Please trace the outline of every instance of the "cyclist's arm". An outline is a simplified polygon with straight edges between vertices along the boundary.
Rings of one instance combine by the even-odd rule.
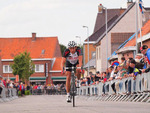
[[[83,66],[82,65],[82,55],[80,55],[79,58],[79,67]]]
[[[77,48],[77,50],[79,58],[79,67],[83,66],[82,65],[82,56],[83,54],[81,48]]]
[[[61,66],[62,72],[63,70],[63,68],[65,64],[66,60],[66,58],[64,57],[62,57]]]

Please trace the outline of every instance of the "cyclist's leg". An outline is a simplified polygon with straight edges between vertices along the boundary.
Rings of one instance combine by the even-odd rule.
[[[70,84],[71,76],[71,72],[70,71],[66,71],[66,73],[65,73],[67,77],[66,82],[66,92],[69,93],[70,91]]]
[[[66,86],[67,98],[67,102],[71,102],[70,90],[70,86],[71,76],[71,72],[66,70],[66,75],[67,77],[66,82]]]
[[[81,72],[79,71],[82,69],[76,69],[76,75],[78,80],[80,80],[81,76]],[[79,64],[77,64],[76,67],[79,67]]]
[[[71,69],[66,69],[66,71],[65,75],[67,76],[66,81],[66,91],[68,95],[70,91],[70,87],[71,75]],[[71,63],[67,61],[66,63],[66,67],[72,67],[72,64]]]

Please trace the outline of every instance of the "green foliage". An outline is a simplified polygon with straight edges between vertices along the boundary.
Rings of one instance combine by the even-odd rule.
[[[31,95],[31,92],[28,90],[26,90],[25,93],[25,95]],[[18,96],[21,96],[21,91],[18,91]]]
[[[83,45],[80,46],[80,47],[83,53]]]
[[[61,54],[63,55],[64,50],[68,47],[64,46],[66,45],[60,44]]]
[[[28,90],[26,90],[25,93],[25,95],[31,95],[30,91]]]
[[[28,81],[30,76],[34,73],[34,70],[35,66],[33,62],[31,60],[30,53],[27,53],[25,50],[25,52],[20,54],[20,55],[15,56],[14,60],[14,64],[11,64],[11,68],[13,69],[13,74],[15,75],[19,75],[19,79],[22,79],[23,81],[27,80]]]
[[[21,91],[18,91],[18,96],[21,96]]]

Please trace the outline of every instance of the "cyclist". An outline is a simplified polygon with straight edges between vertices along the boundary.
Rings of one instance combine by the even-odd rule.
[[[66,67],[73,67],[71,66],[77,67],[81,67],[82,65],[82,52],[80,47],[77,47],[77,44],[73,41],[69,41],[68,46],[68,48],[64,51],[61,65],[61,66],[63,72],[63,68],[66,63]],[[71,102],[70,89],[71,73],[72,70],[70,69],[66,69],[66,72],[65,73],[67,77],[66,82],[66,86],[67,98],[67,102]],[[76,75],[78,80],[77,81],[77,87],[79,87],[79,82],[81,75],[81,69],[76,69]]]

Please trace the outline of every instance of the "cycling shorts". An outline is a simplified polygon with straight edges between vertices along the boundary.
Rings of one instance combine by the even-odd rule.
[[[71,63],[67,61],[66,63],[66,67],[73,67],[71,66],[75,67],[77,67],[75,66],[79,64],[78,60],[77,63],[73,64],[71,64]],[[66,71],[70,71],[71,73],[72,69],[66,69]]]

